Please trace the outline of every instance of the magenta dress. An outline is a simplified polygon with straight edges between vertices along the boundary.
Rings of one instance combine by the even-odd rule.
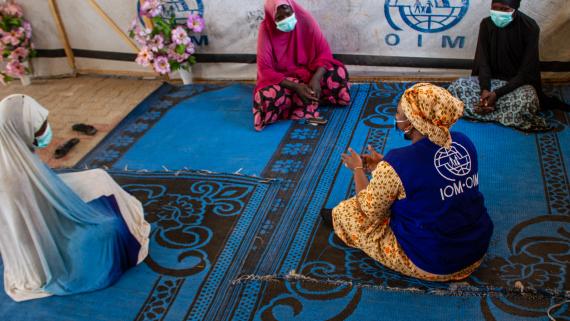
[[[308,84],[318,68],[323,67],[326,71],[321,81],[322,92],[320,99],[321,103],[345,106],[349,104],[351,99],[349,90],[348,73],[344,65],[339,61],[334,59],[330,48],[315,19],[301,6],[293,0],[265,0],[265,18],[260,25],[258,41],[257,60],[258,67],[257,82],[254,92],[254,100],[253,109],[255,130],[261,131],[267,125],[282,119],[297,119],[318,117],[318,103],[311,103],[305,104],[295,92],[279,85],[285,79],[295,82]],[[297,24],[294,30],[290,32],[282,32],[276,28],[275,15],[277,7],[284,4],[291,6],[297,18]]]

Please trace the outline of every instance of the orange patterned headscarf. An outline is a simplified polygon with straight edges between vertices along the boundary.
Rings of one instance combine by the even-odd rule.
[[[450,94],[446,89],[427,83],[419,83],[405,91],[400,101],[404,113],[415,129],[434,143],[445,148],[450,148],[452,143],[450,132],[450,127],[463,115],[464,107],[464,103]]]

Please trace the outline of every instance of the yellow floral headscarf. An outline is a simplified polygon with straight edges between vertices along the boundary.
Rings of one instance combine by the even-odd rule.
[[[405,91],[400,102],[404,113],[406,117],[417,130],[435,144],[450,149],[452,142],[449,129],[463,114],[464,108],[464,103],[450,94],[446,89],[427,83],[419,83]]]

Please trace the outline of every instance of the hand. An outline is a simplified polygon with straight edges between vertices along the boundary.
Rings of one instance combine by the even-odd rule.
[[[310,87],[305,84],[298,84],[296,87],[296,91],[299,96],[304,103],[307,104],[315,102],[318,102],[318,98],[316,98],[315,93]]]
[[[487,106],[494,109],[497,101],[497,96],[495,92],[491,92],[489,95],[489,97],[487,99]]]
[[[376,151],[375,150],[371,145],[368,145],[368,148],[369,154],[364,155],[362,156],[366,169],[370,172],[374,171],[376,168],[379,162],[383,161],[383,155],[382,155]]]
[[[318,99],[320,99],[322,91],[319,77],[313,77],[310,82],[309,85],[309,87],[313,90],[314,94],[314,96]]]
[[[483,90],[480,97],[479,107],[488,107],[488,99],[491,93],[491,92],[487,90]]]
[[[359,154],[355,152],[352,148],[348,148],[348,153],[344,154],[341,155],[341,156],[342,161],[346,167],[353,171],[358,167],[362,168],[363,166],[363,162]]]
[[[478,107],[475,108],[475,112],[479,114],[484,115],[495,111],[495,106],[497,98],[496,93],[494,92],[489,92],[488,90],[484,90],[481,95],[480,103]]]

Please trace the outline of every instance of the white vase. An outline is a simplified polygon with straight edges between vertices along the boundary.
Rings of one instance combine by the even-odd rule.
[[[31,79],[29,75],[25,75],[21,77],[20,78],[21,84],[24,86],[29,86],[31,83]]]
[[[25,74],[21,77],[20,78],[21,84],[24,86],[29,86],[31,83],[31,78],[29,74]],[[28,69],[30,65],[29,61],[22,62],[26,69]]]
[[[179,73],[184,85],[192,84],[192,74],[191,70],[179,69]]]

